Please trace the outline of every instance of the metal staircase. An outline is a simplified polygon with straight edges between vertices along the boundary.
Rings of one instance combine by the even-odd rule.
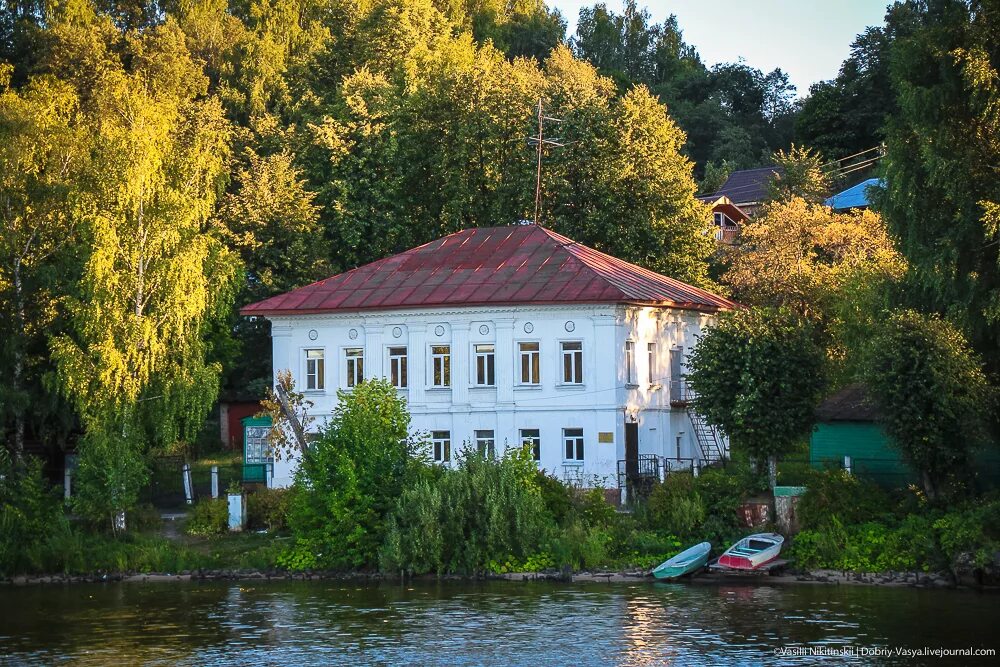
[[[703,417],[695,411],[689,402],[686,407],[686,412],[692,425],[694,435],[699,447],[703,464],[708,465],[723,463],[728,457],[728,447],[716,429],[705,421]]]

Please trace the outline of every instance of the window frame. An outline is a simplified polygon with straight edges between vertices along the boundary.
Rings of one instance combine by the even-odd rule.
[[[625,342],[624,349],[625,385],[631,387],[637,386],[637,377],[636,368],[635,341],[628,338]]]
[[[325,391],[325,377],[326,373],[325,364],[325,347],[313,347],[309,348],[302,348],[303,356],[302,355],[304,369],[303,376],[305,380],[305,386],[304,391],[309,392],[321,392]],[[310,362],[317,362],[315,372],[310,372]],[[321,356],[310,358],[309,352],[319,352]],[[310,377],[314,378],[314,386],[310,386]]]
[[[652,386],[660,384],[658,374],[658,347],[656,342],[647,342],[647,366],[648,384]]]
[[[585,444],[585,430],[581,427],[568,427],[562,429],[563,453],[563,458],[564,464],[574,464],[579,465],[585,462],[586,447]],[[572,456],[565,456],[569,453]]]
[[[397,389],[408,389],[408,350],[407,346],[387,346],[387,355],[389,371],[389,378],[391,385]],[[393,350],[403,350],[402,354],[394,354]],[[396,381],[401,379],[401,384]]]
[[[585,384],[584,369],[584,341],[580,340],[565,340],[559,341],[560,351],[560,374],[561,380],[560,384],[564,386],[582,386]],[[572,375],[571,379],[567,380],[567,359],[570,359],[570,370],[575,371]],[[567,350],[566,345],[578,345],[580,349]],[[575,379],[577,376],[579,380]]]
[[[362,347],[343,347],[343,352],[345,363],[345,381],[344,385],[346,389],[352,390],[364,382],[364,357],[365,349]]]
[[[496,437],[494,429],[476,429],[473,433],[476,446],[476,451],[487,458],[496,459]]]
[[[451,460],[451,434],[450,430],[435,430],[431,431],[432,453],[432,459],[435,463],[442,464],[450,464]]]
[[[473,385],[477,387],[496,387],[496,347],[495,343],[475,343],[472,345],[473,357],[472,371],[473,373]],[[479,350],[479,348],[491,348],[488,352]],[[482,361],[482,368],[479,366]],[[484,372],[480,374],[481,369]]]
[[[517,385],[523,387],[540,387],[542,383],[541,380],[541,342],[537,340],[518,340],[516,343],[518,352],[517,361],[517,376],[518,380]],[[534,365],[529,361],[529,380],[532,375],[538,380],[534,382],[524,380],[524,360],[526,357],[530,359],[534,355]],[[536,346],[534,350],[522,350],[522,345],[532,345]],[[534,370],[533,375],[530,371]]]
[[[522,446],[530,443],[533,462],[541,462],[541,451],[540,447],[541,441],[540,432],[540,428],[523,428],[519,430],[519,440]],[[536,434],[533,436],[526,436],[525,432],[530,432]]]
[[[431,363],[429,367],[430,373],[430,387],[434,389],[449,389],[451,386],[451,344],[436,344],[430,346]],[[437,383],[437,370],[436,366],[439,359],[441,362],[441,377],[442,383]],[[438,348],[443,348],[447,350],[446,352],[434,352]]]

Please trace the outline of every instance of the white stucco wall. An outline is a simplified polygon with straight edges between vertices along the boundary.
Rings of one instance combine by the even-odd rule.
[[[450,431],[453,466],[464,442],[473,444],[475,430],[494,430],[498,452],[506,445],[518,445],[520,429],[539,429],[541,442],[540,467],[560,478],[578,480],[586,486],[615,487],[618,461],[624,457],[625,421],[634,415],[639,424],[639,452],[677,457],[677,434],[681,434],[680,455],[687,459],[698,455],[684,410],[671,409],[669,399],[669,351],[673,346],[690,350],[699,331],[713,316],[675,309],[608,305],[514,306],[503,308],[478,307],[272,317],[273,370],[291,369],[297,387],[315,404],[311,412],[319,425],[335,409],[337,389],[347,389],[346,348],[364,348],[365,378],[388,376],[388,348],[406,346],[408,358],[408,387],[400,390],[411,412],[413,429],[418,432]],[[473,346],[479,343],[495,344],[496,380],[494,387],[475,387]],[[540,350],[540,385],[530,386],[520,384],[518,342],[538,342]],[[560,342],[583,343],[583,384],[563,384]],[[451,346],[451,387],[431,387],[431,348],[434,344]],[[306,349],[324,349],[325,387],[322,391],[305,391]],[[586,454],[582,463],[564,460],[563,432],[567,428],[583,428]],[[275,462],[273,485],[289,485],[296,462],[287,460]],[[626,386],[625,340],[636,343],[635,384]],[[657,369],[650,378],[647,344],[655,343]],[[611,442],[599,442],[599,433],[610,434]]]

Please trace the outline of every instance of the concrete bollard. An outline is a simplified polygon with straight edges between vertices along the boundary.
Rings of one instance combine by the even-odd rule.
[[[228,523],[229,531],[238,532],[244,530],[246,517],[245,506],[245,501],[242,493],[228,493],[228,499],[229,519]]]
[[[219,498],[219,473],[217,464],[216,465],[211,466],[211,497],[215,499]]]

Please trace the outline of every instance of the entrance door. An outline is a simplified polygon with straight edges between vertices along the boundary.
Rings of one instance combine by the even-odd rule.
[[[625,446],[626,480],[632,488],[639,476],[639,450],[638,423],[626,423],[625,424]],[[630,488],[630,495],[633,489]]]

